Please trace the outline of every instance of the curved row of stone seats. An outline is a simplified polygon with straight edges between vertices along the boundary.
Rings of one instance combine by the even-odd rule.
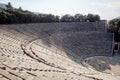
[[[0,64],[0,75],[1,75],[5,78],[9,79],[10,80],[38,80],[41,78],[37,78],[43,75],[43,74],[46,75],[44,74],[49,73],[53,71],[53,70],[47,69],[43,70],[45,69],[42,70],[42,68],[40,72],[40,70],[38,71],[31,71],[27,70],[29,71],[25,71],[19,70],[20,71],[16,70],[11,70],[11,68],[9,67],[7,67],[7,65]],[[63,73],[58,70],[54,70],[54,71],[55,72],[50,74],[55,74],[56,73],[60,75],[61,77],[61,74],[66,74],[64,73]],[[44,73],[42,74],[37,74],[39,73]],[[8,77],[8,75],[9,75],[9,76]],[[1,78],[0,77],[0,79],[1,79]]]
[[[33,52],[35,52],[39,56],[43,58],[52,60],[52,61],[57,63],[58,62],[57,59],[60,59],[61,60],[60,57],[58,57],[60,55],[55,53],[54,51],[52,51],[47,48],[44,47],[41,47],[41,46],[32,45],[31,49],[32,49]],[[63,61],[68,61],[68,60],[66,60],[68,58],[67,56],[65,57],[62,56],[63,58],[62,59]],[[69,60],[70,61],[72,62],[71,60]],[[60,56],[61,56],[61,55]],[[48,58],[47,58],[48,57]],[[48,60],[49,61],[49,60]],[[55,60],[56,60],[56,61]],[[50,62],[51,62],[51,61]]]
[[[39,37],[49,34],[60,32],[70,32],[85,31],[100,31],[104,32],[105,30],[105,22],[101,22],[103,21],[99,22],[80,22],[64,23],[39,23],[25,24],[21,24],[5,25],[1,25],[0,29],[1,28],[6,28],[10,30],[16,31],[22,34],[24,34],[28,36],[35,37],[35,36]]]
[[[7,28],[1,29],[0,28],[1,32],[0,33],[2,37],[2,39],[4,35],[6,39],[6,37],[9,38],[13,39],[13,42],[15,39],[16,42],[21,43],[22,41],[22,43],[30,39],[32,39],[32,37],[26,35],[13,30],[10,30],[9,28],[9,30]]]
[[[24,33],[28,32],[26,31],[28,30],[24,28],[28,27],[24,24],[24,27],[22,29],[22,24],[18,25],[19,24],[12,24],[14,25],[10,24],[12,25],[1,25],[1,28],[5,28],[7,31],[7,29],[11,31],[17,31],[15,32],[20,33],[26,35]]]
[[[3,54],[6,55],[6,56],[11,57],[11,56],[15,58],[21,59],[21,60],[15,60],[16,62],[15,63],[18,63],[19,62],[20,64],[19,64],[19,67],[24,67],[30,69],[30,68],[35,69],[36,67],[34,66],[34,67],[31,67],[31,65],[33,65],[33,64],[30,64],[30,65],[26,64],[27,63],[26,61],[25,62],[20,62],[21,60],[26,59],[28,58],[29,59],[29,57],[25,55],[23,55],[25,53],[21,49],[18,50],[17,48],[17,46],[20,46],[19,44],[15,44],[14,42],[12,43],[10,41],[12,41],[12,40],[9,41],[9,40],[6,40],[6,37],[5,40],[3,40],[3,42],[1,42],[1,50]],[[42,66],[43,68],[47,68],[46,65],[43,67],[43,63]],[[13,48],[13,45],[16,45],[16,47]],[[5,42],[8,42],[8,44],[6,44]],[[36,62],[33,63],[36,64]],[[39,69],[41,65],[39,66]],[[11,43],[9,44],[9,42]],[[14,48],[16,48],[15,50]],[[32,59],[30,59],[31,61]],[[11,64],[14,65],[14,64]],[[10,45],[10,44],[12,44]],[[16,51],[18,51],[16,52]],[[22,54],[20,55],[20,54]],[[15,62],[13,61],[13,62]],[[7,36],[8,37],[8,36]],[[5,40],[6,40],[6,41]],[[4,42],[4,43],[3,43]],[[12,45],[12,46],[11,46]],[[20,53],[19,52],[20,52]],[[12,62],[12,61],[11,61]],[[8,64],[8,63],[7,63]],[[26,65],[25,64],[26,64]],[[27,65],[27,66],[26,65]],[[38,65],[37,65],[38,66]],[[18,66],[17,66],[18,67]],[[48,66],[49,67],[49,66]],[[50,68],[51,68],[51,67]]]
[[[16,36],[17,34],[20,38],[20,35],[23,39],[24,37],[22,36],[26,36],[24,35],[31,37],[35,38],[36,37],[41,37],[51,34],[61,32],[70,32],[85,31],[100,31],[104,32],[105,24],[105,22],[92,22],[94,23],[88,22],[75,22],[71,23],[47,23],[43,24],[45,23],[41,23],[25,24],[21,24],[5,25],[1,25],[0,28],[1,28],[8,31],[8,32],[15,33]],[[23,35],[21,35],[22,33]]]
[[[21,48],[21,42],[17,41],[17,40],[5,35],[0,35],[0,48],[7,51],[14,53],[19,53],[17,54],[22,53],[23,53],[22,49]]]
[[[24,36],[27,37],[31,37],[35,38],[37,36],[33,35],[37,32],[35,31],[30,28],[28,28],[30,27],[24,24],[25,25],[20,24],[20,25],[15,24],[17,25],[13,24],[15,25],[1,25],[1,28],[3,28],[9,32],[13,33],[17,33],[15,34],[18,35],[22,37],[23,37],[24,40]]]
[[[70,58],[68,57],[70,56],[77,60],[78,59],[79,59],[81,58],[77,55],[72,53],[72,51],[68,49],[65,50],[67,50],[67,54],[64,50],[65,49],[61,49],[63,48],[56,46],[55,44],[51,44],[53,43],[49,41],[51,39],[48,39],[52,37],[50,36],[51,37],[47,37],[40,39],[39,39],[33,42],[37,45],[40,46],[41,46],[47,49],[48,50],[49,50],[55,53],[55,54],[59,54],[63,56],[64,57]],[[62,43],[61,45],[63,45]],[[58,35],[58,37],[59,37],[59,36]],[[69,54],[69,55],[68,56],[68,54]]]
[[[1,52],[0,50],[0,53],[5,53],[3,54],[5,55],[0,54],[2,55],[0,58],[0,63],[2,59],[3,60],[5,60],[1,62],[4,63],[10,67],[13,68],[22,68],[20,69],[24,68],[29,70],[30,69],[36,70],[45,69],[53,69],[49,66],[47,66],[42,63],[39,63],[32,59],[27,56],[23,55],[24,56],[19,56],[18,54],[14,55],[16,53],[14,52],[15,53],[9,52],[6,50],[2,50]],[[9,55],[5,56],[7,54]],[[7,53],[11,53],[9,54]]]
[[[12,46],[8,44],[2,43],[0,43],[0,46],[1,50],[5,50],[9,52],[10,53],[12,53],[16,54],[20,56],[20,55],[23,56],[24,54],[23,50],[16,46]],[[13,54],[11,54],[11,55],[12,55]]]
[[[35,45],[38,45],[36,47],[38,46],[38,48],[35,48],[38,49],[38,51],[41,51],[45,53],[48,53],[49,52],[50,53],[51,52],[51,53],[59,54],[62,55],[64,57],[68,58],[68,57],[64,51],[60,50],[60,49],[50,44],[50,43],[46,42],[48,45],[46,45],[43,42],[41,42],[41,40],[39,39],[35,41],[34,42]],[[31,46],[32,47],[32,49],[34,48],[35,49],[34,47],[34,45]],[[48,45],[50,45],[49,47]],[[38,49],[39,48],[39,49]],[[52,55],[52,54],[51,55]]]
[[[41,47],[42,42],[41,44],[39,43],[34,43],[36,44],[32,44],[31,48],[33,52],[37,54],[38,56],[46,60],[46,61],[51,62],[58,66],[63,66],[61,67],[65,68],[69,67],[69,70],[71,67],[71,70],[74,70],[74,68],[79,69],[79,70],[83,68],[82,66],[81,68],[82,64],[81,66],[81,61],[79,60],[81,60],[77,55],[76,57],[71,55],[67,56],[69,55],[66,55],[66,52],[63,51],[58,48],[57,48],[54,46],[50,44],[51,46],[52,47],[48,47],[45,45],[43,44]],[[37,40],[36,42],[40,41],[41,40]],[[71,57],[72,59],[69,58],[69,56]],[[78,63],[76,63],[77,60]]]
[[[57,54],[54,52],[50,50],[48,49],[50,48],[45,48],[45,47],[34,44],[32,44],[31,48],[34,53],[38,56],[46,60],[47,61],[56,65],[64,68],[69,71],[74,71],[72,72],[76,71],[76,73],[81,73],[81,72],[84,73],[84,71],[82,72],[83,68],[86,72],[86,68],[85,70],[82,65],[78,64],[70,59],[69,57],[66,57],[60,54],[61,53]],[[76,60],[76,59],[74,56],[73,58]]]
[[[1,38],[3,39],[0,38],[0,42],[1,44],[5,44],[11,47],[13,47],[13,49],[16,48],[17,49],[21,49],[20,45],[22,44],[20,42],[16,42],[16,43],[12,40],[5,39]]]
[[[68,73],[62,72],[58,70],[51,70],[47,69],[49,70],[45,69],[47,70],[36,71],[32,71],[22,72],[24,71],[11,70],[10,67],[5,67],[5,65],[0,64],[1,68],[0,66],[0,75],[3,77],[0,77],[0,79],[4,79],[5,77],[5,80],[39,80],[40,79],[45,80],[43,79],[47,80],[48,79],[57,80],[57,79],[61,80],[65,79],[63,80],[76,80],[77,78],[77,80],[81,79],[90,80],[95,80],[91,78],[91,79],[87,77],[80,75],[79,76],[77,75]]]
[[[26,24],[26,27],[23,25],[21,25],[21,28],[25,28],[27,27],[31,28],[36,31],[39,32],[47,31],[45,32],[50,31],[48,33],[52,32],[53,30],[53,32],[56,31],[100,31],[104,32],[105,30],[105,22],[74,22],[68,23],[65,22],[61,23],[41,23],[33,24],[35,23],[31,24]],[[19,26],[18,24],[17,26]]]
[[[50,45],[50,47],[42,43],[39,42],[41,42],[40,39],[33,42],[35,43],[31,45],[31,49],[34,51],[35,50],[41,53],[43,53],[50,56],[56,57],[60,55],[62,58],[62,59],[66,58],[64,59],[68,58],[69,60],[68,54],[67,56],[65,51],[64,53],[64,51],[49,43],[46,43]],[[71,57],[72,57],[77,60],[78,59],[80,58],[76,55],[76,57],[71,55]],[[72,61],[71,59],[70,61]],[[58,57],[58,59],[59,59],[59,58]],[[73,60],[73,62],[74,62],[74,61]]]
[[[19,64],[17,63],[18,61],[15,57],[14,61],[9,58],[3,58],[6,59],[7,62],[4,63],[3,61],[3,64],[5,64],[7,66],[8,65],[8,68],[14,67],[13,68],[17,66],[18,68],[21,68],[19,67],[21,64]],[[34,75],[37,75],[38,77],[40,77],[40,75],[46,75],[47,74],[49,75],[49,77],[47,77],[46,79],[50,77],[50,74],[51,74],[51,76],[53,76],[53,73],[49,73],[49,74],[46,72],[46,70],[45,70],[45,72],[38,72],[38,71],[36,72],[36,71],[35,72],[30,70],[30,72],[29,73],[33,73]],[[22,75],[24,73],[20,72],[21,73],[21,75],[20,74],[18,75],[18,73],[14,73],[14,72],[16,72],[16,71],[11,71],[11,69],[10,70],[7,69],[7,71],[13,73],[14,75],[18,77],[21,76],[22,78],[25,78],[27,80],[29,79],[24,77],[25,75],[28,75],[28,74],[26,74],[26,72],[24,72],[25,75]],[[89,80],[89,78],[83,76],[80,76],[80,77],[77,76],[76,75],[72,76],[72,79],[71,76],[70,76],[71,74],[70,74],[69,77],[66,77],[70,79],[71,78],[71,80],[73,80],[73,79],[79,79],[79,78],[82,78],[82,79],[84,78]],[[23,64],[25,68],[24,69],[27,67],[28,69],[29,70],[31,67],[28,66],[30,64],[29,62],[26,62]],[[67,73],[61,74],[61,73],[57,73],[57,74],[55,73],[56,75],[54,75],[54,77],[52,79],[54,79],[54,78],[56,79],[55,77],[56,77],[56,75],[59,75],[59,78],[61,75],[64,75],[64,76],[66,75],[68,76]],[[40,68],[40,66],[43,68],[40,71],[44,71],[44,70],[42,70],[44,68],[45,69],[46,68],[46,69],[51,69],[51,68],[48,68],[46,66],[43,66],[43,64],[39,65],[39,66],[37,65]],[[4,75],[6,74],[4,70]],[[10,77],[6,75],[7,77]],[[26,63],[28,63],[27,65]],[[78,77],[78,78],[76,78],[76,77]],[[13,79],[12,77],[10,79],[12,78]],[[12,64],[11,63],[12,62]],[[15,65],[16,64],[16,66]],[[42,73],[40,74],[40,73]],[[1,59],[0,60],[1,60]],[[9,60],[8,60],[9,59]],[[32,63],[33,64],[33,63]],[[35,64],[35,63],[34,64]],[[28,71],[27,71],[28,72]],[[9,74],[10,75],[10,74]],[[21,75],[22,75],[22,76]],[[76,77],[75,76],[76,76]],[[42,77],[43,78],[43,77]],[[63,79],[63,78],[62,79]],[[29,80],[30,80],[30,79]]]
[[[0,48],[1,54],[9,57],[9,56],[16,57],[27,58],[25,59],[29,58],[29,59],[31,58],[27,57],[21,49],[14,48],[6,44],[0,43]]]
[[[31,25],[30,23],[29,25]],[[73,42],[69,42],[71,43]],[[73,44],[69,44],[71,45]],[[73,47],[75,47],[74,45]],[[33,26],[33,25],[32,24],[32,26]],[[18,29],[19,29],[19,28],[18,27]],[[31,29],[30,28],[30,30],[31,30]],[[48,38],[48,40],[49,40],[49,39]],[[69,48],[69,47],[68,46],[68,48]],[[65,50],[66,50],[66,49],[65,48]]]
[[[71,50],[71,51],[80,56],[83,58],[93,56],[110,56],[112,55],[111,51],[112,53],[112,46],[113,34],[109,33],[103,33],[94,31],[90,31],[88,32],[84,32],[68,33],[61,33],[53,35],[50,37],[48,37],[42,40],[44,44],[49,46],[51,46],[44,41],[46,41],[52,44],[53,45],[55,45],[62,49],[67,53],[68,50],[67,49]]]
[[[2,42],[0,43],[0,48],[2,49],[0,51],[1,51],[2,55],[11,56],[16,58],[22,58],[22,59],[31,59],[28,56],[24,55],[24,53],[23,50],[21,48],[20,44],[16,44],[13,40],[10,40],[10,41],[9,40],[6,40],[6,37],[5,40],[2,40]],[[20,61],[17,60],[17,62],[16,63]],[[9,37],[8,37],[9,38]],[[5,41],[6,40],[6,41]],[[13,42],[12,42],[13,41]],[[14,65],[14,64],[13,64]]]
[[[89,72],[90,72],[90,71],[84,68],[79,65],[81,64],[76,65],[76,63],[72,62],[69,58],[65,58],[59,54],[55,54],[54,52],[50,53],[45,52],[47,53],[43,52],[45,51],[41,52],[40,46],[39,48],[37,47],[35,47],[36,44],[32,44],[32,51],[36,54],[40,56],[38,57],[41,57],[47,60],[48,58],[48,62],[49,61],[54,63],[56,61],[58,62],[54,64],[58,64],[56,65],[61,66],[63,67],[66,68],[67,71],[70,71],[75,72],[79,74],[80,73],[85,73],[86,71]],[[51,56],[52,54],[52,58],[50,58]],[[84,69],[85,71],[82,70]],[[44,46],[43,48],[45,48]],[[40,48],[40,52],[39,50]],[[41,47],[42,47],[42,46],[41,45]],[[35,51],[35,49],[36,49],[36,50]],[[48,50],[48,49],[47,48],[47,50]],[[57,58],[56,59],[56,57],[57,57]],[[65,66],[63,66],[63,65],[64,65]],[[33,45],[34,45],[34,46],[33,46]]]
[[[20,56],[19,57],[23,57],[25,55],[19,56],[18,54],[15,53],[17,52],[15,51],[11,48],[13,50],[9,50],[10,46],[4,44],[5,46],[3,47],[8,49],[4,49],[4,53],[7,54],[5,53],[13,53],[10,55],[15,54],[16,54],[15,56],[14,57]],[[9,36],[8,36],[4,39],[9,38]],[[20,53],[25,54],[23,52]],[[14,41],[13,44],[15,44]],[[3,41],[4,41],[4,40],[3,39]],[[8,41],[8,40],[7,39],[7,41]],[[11,41],[12,41],[12,40],[11,39]],[[17,43],[17,45],[18,45],[18,44]],[[11,52],[9,52],[9,51],[10,51]],[[25,61],[25,63],[26,63],[26,62]]]
[[[78,72],[78,74],[85,73],[91,73],[91,71],[83,68],[83,67],[76,63],[75,60],[81,60],[81,58],[85,57],[87,57],[83,55],[92,56],[96,55],[90,54],[94,49],[99,48],[97,49],[105,50],[106,50],[111,47],[105,48],[107,46],[111,46],[111,38],[109,33],[108,36],[104,32],[104,23],[96,23],[98,22],[92,23],[87,22],[85,23],[49,23],[43,24],[45,23],[31,24],[22,24],[4,25],[0,26],[1,30],[2,28],[3,30],[0,34],[2,34],[1,37],[4,36],[0,44],[1,49],[0,52],[0,63],[4,64],[5,68],[8,68],[4,71],[6,72],[7,71],[11,76],[11,74],[17,77],[24,77],[21,79],[26,80],[31,80],[29,79],[37,80],[41,79],[46,80],[51,78],[51,80],[56,80],[59,78],[71,80],[81,79],[86,80],[91,80],[90,76],[89,78],[84,76],[76,75]],[[66,71],[70,72],[70,76],[65,72],[66,73],[53,73],[54,71],[49,73],[49,70],[56,70],[56,72],[57,72],[58,68],[52,67],[43,63],[37,61],[33,58],[30,57],[26,55],[25,54],[24,50],[21,49],[21,44],[24,44],[25,42],[29,44],[29,41],[33,40],[38,38],[42,39],[33,42],[33,43],[30,47],[30,51],[33,51],[35,55],[37,55],[42,58],[51,63],[53,63],[58,66],[65,67]],[[99,45],[105,44],[103,48],[101,49],[101,46],[96,48],[93,46],[97,46],[100,44],[95,44],[92,42],[90,42],[87,40],[94,41],[97,43],[102,43]],[[89,53],[82,51],[83,50],[89,51]],[[32,73],[35,77],[29,75]],[[99,53],[100,53],[99,50],[95,51]],[[74,74],[75,74],[72,78],[70,77]],[[109,49],[106,53],[110,52]],[[50,37],[45,37],[49,36],[50,34]],[[17,73],[16,71],[20,71]],[[28,77],[24,76],[27,75]],[[97,38],[94,37],[98,36],[97,37]],[[10,68],[10,70],[7,69]],[[10,71],[13,70],[15,70],[14,71]],[[18,73],[22,73],[20,74],[18,74]],[[42,38],[43,37],[47,38]],[[106,41],[107,43],[104,42]],[[14,48],[17,47],[16,49]],[[77,56],[79,55],[80,57]]]
[[[71,33],[67,33],[61,34],[63,33],[53,35],[49,37],[41,39],[43,40],[41,41],[39,40],[35,43],[38,44],[40,47],[42,43],[42,46],[46,47],[47,46],[47,50],[51,50],[49,48],[53,48],[53,51],[54,49],[54,54],[56,51],[56,49],[58,49],[62,48],[61,49],[63,49],[63,51],[69,51],[65,49],[69,49],[73,51],[71,52],[77,53],[79,52],[76,50],[82,48],[78,46],[76,46],[81,44],[76,44],[81,42],[82,42],[84,43],[80,43],[85,46],[86,47],[87,45],[89,49],[89,45],[91,48],[91,44],[94,44],[90,42],[84,42],[85,41],[92,39],[92,41],[96,41],[94,42],[98,41],[99,38],[100,44],[101,45],[97,45],[97,47],[99,47],[98,49],[102,48],[103,46],[105,49],[106,50],[111,50],[111,47],[110,47],[106,49],[106,48],[105,46],[112,46],[112,34],[108,34],[99,32],[95,32],[91,31],[93,32],[87,32]],[[95,56],[96,54],[99,55],[104,55],[108,54],[106,55],[111,55],[110,52],[112,51],[107,51],[105,54],[105,52],[103,53],[99,52],[95,54],[83,52],[86,53],[86,54],[79,53],[80,55],[82,59],[83,58],[91,56]],[[55,45],[59,47],[59,48],[54,48],[53,47],[53,45]],[[93,47],[92,47],[94,51],[94,47],[96,49],[96,46],[96,45],[92,45]],[[80,39],[82,38],[79,38],[79,36],[83,38],[81,39],[86,39],[82,41]],[[37,48],[41,50],[37,53],[36,51],[37,55],[38,53],[39,55],[40,51],[43,51],[39,48]],[[67,55],[71,58],[73,56],[69,56],[69,54]],[[87,38],[84,36],[88,36],[88,38]],[[62,40],[64,43],[61,43]],[[69,47],[74,46],[71,48]],[[104,42],[107,41],[107,43]],[[75,52],[74,50],[75,50],[77,51]],[[82,50],[78,51],[80,52]],[[103,44],[105,45],[104,47]],[[99,42],[96,42],[98,43],[99,43]],[[46,46],[44,46],[45,44]],[[77,49],[75,49],[76,47]],[[73,57],[72,59],[74,59]],[[74,39],[76,40],[73,40]],[[102,45],[101,44],[102,42]],[[62,47],[61,46],[62,44]]]
[[[3,41],[7,41],[11,42],[15,44],[20,44],[20,42],[12,38],[2,35],[0,35],[0,39]]]

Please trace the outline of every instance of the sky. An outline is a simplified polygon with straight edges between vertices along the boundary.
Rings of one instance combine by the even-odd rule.
[[[77,13],[82,13],[80,14],[87,15],[89,13],[96,14],[100,15],[101,19],[105,19],[109,20],[120,16],[120,0],[0,0],[0,3],[5,3],[12,2],[10,3],[14,6],[13,7],[17,8],[21,6],[23,10],[27,10],[35,12],[45,13],[50,14],[48,13],[61,16],[65,14],[69,14],[73,15]]]

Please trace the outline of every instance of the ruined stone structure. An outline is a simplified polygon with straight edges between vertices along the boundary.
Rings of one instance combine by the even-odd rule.
[[[94,56],[111,56],[112,48],[112,41],[113,39],[112,34],[108,33],[105,32],[105,22],[74,22],[72,23],[45,23],[25,24],[18,24],[4,25],[0,25],[0,80],[102,80],[105,76],[105,80],[109,80],[109,78],[113,77],[110,75],[106,75],[105,73],[101,73],[96,71],[92,71],[86,68],[82,65],[82,60],[87,57]]]

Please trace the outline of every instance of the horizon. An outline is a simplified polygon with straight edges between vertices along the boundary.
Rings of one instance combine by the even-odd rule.
[[[48,14],[52,14],[61,16],[67,14],[75,15],[75,14],[79,13],[85,15],[90,14],[88,13],[97,14],[102,18],[100,19],[110,20],[114,18],[116,18],[120,16],[119,13],[120,15],[120,1],[118,0],[105,0],[107,1],[101,0],[102,1],[94,0],[91,1],[87,0],[58,0],[60,1],[56,0],[51,0],[53,1],[47,0],[30,0],[32,1],[25,0],[27,1],[21,0],[4,0],[0,1],[0,3],[3,3],[8,4],[6,3],[11,2],[12,6],[16,8],[22,7],[23,10],[28,10],[34,12]]]

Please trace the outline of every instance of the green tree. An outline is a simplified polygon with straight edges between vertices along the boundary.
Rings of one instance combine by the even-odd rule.
[[[19,7],[18,10],[23,11],[22,7]]]
[[[93,14],[88,14],[87,16],[87,20],[91,22],[95,22],[94,17],[93,19]]]
[[[74,17],[68,14],[65,14],[67,15],[62,16],[60,21],[63,22],[73,22],[74,21]]]
[[[93,16],[95,21],[100,21],[100,16],[99,15],[95,15]]]
[[[9,9],[13,9],[13,8],[10,2],[7,3],[9,4],[5,6]]]
[[[55,16],[55,22],[59,22],[60,20],[60,16]]]
[[[114,19],[110,21],[109,20],[109,25],[108,30],[111,32],[115,33],[114,40],[118,42],[120,42],[120,19]]]
[[[75,14],[74,17],[74,21],[77,22],[81,22],[82,20],[82,22],[86,20],[86,16],[85,16],[81,14]]]
[[[88,14],[87,16],[87,20],[90,22],[100,21],[100,16],[98,15]]]

